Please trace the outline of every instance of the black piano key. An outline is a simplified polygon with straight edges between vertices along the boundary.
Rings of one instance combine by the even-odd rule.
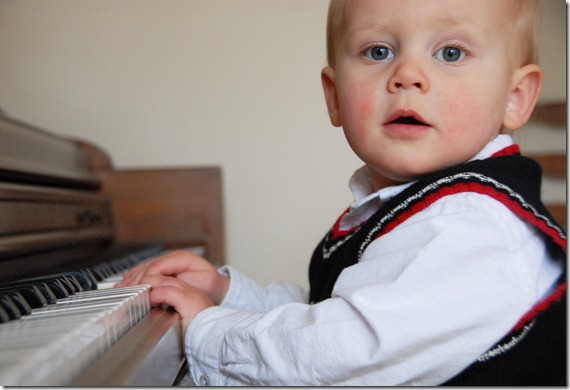
[[[0,298],[0,305],[6,312],[9,316],[11,320],[17,319],[21,317],[22,314],[12,299],[9,295],[1,295]]]
[[[75,288],[76,292],[80,292],[83,291],[83,287],[82,286],[77,279],[72,273],[66,273],[65,276],[73,286]]]
[[[117,262],[116,261],[109,264],[109,268],[111,275],[117,274],[121,272],[121,268]]]
[[[103,271],[98,268],[92,267],[94,268],[89,269],[89,270],[95,278],[97,282],[103,281],[105,278]]]
[[[71,279],[66,276],[68,275],[62,275],[61,274],[60,279],[62,283],[66,288],[69,291],[70,295],[74,294],[79,291],[78,290],[76,285]]]
[[[87,291],[91,290],[96,289],[96,285],[92,284],[91,280],[83,273],[79,271],[73,271],[68,273],[68,275],[74,279],[79,285],[81,289],[81,291]]]
[[[70,284],[68,280],[63,276],[61,276],[56,279],[59,284],[63,288],[66,290],[69,296],[75,294],[76,292],[76,290],[74,286]]]
[[[107,277],[111,276],[112,272],[108,266],[106,265],[108,264],[100,264],[95,267],[92,268],[97,271],[103,278],[104,279],[109,278]]]
[[[50,290],[46,283],[37,283],[33,285],[40,291],[40,292],[45,298],[48,304],[52,304],[56,303],[57,299],[57,298],[54,293]]]
[[[47,285],[54,294],[58,299],[67,297],[71,294],[70,293],[59,279],[55,279],[46,282]]]
[[[25,315],[30,313],[32,309],[31,307],[22,295],[21,293],[17,292],[13,292],[8,295],[12,298],[12,299],[14,303],[22,314]]]
[[[93,273],[88,269],[82,269],[78,271],[81,272],[89,281],[91,285],[91,289],[96,289],[97,287],[97,283],[98,281]]]
[[[5,323],[11,320],[10,316],[2,306],[0,306],[0,323]]]
[[[136,265],[140,262],[136,257],[132,256],[127,256],[118,259],[110,263],[110,265],[113,271],[113,274],[119,274],[123,273]]]
[[[36,286],[32,285],[23,285],[6,292],[7,293],[17,293],[21,295],[29,307],[34,308],[38,308],[47,306],[48,302],[44,295],[42,294]]]

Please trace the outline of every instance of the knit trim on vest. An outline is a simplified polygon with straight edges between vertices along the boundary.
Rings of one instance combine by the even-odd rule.
[[[566,235],[559,227],[553,224],[546,216],[542,215],[520,195],[509,187],[488,176],[472,172],[464,172],[442,178],[425,187],[406,199],[387,213],[369,233],[361,245],[358,254],[359,262],[365,249],[373,240],[389,232],[413,215],[423,210],[444,196],[467,192],[472,192],[490,196],[504,204],[517,215],[528,221],[551,238],[566,251]],[[341,245],[335,245],[329,249],[330,253],[335,250]]]
[[[500,342],[483,354],[476,360],[479,362],[484,362],[509,351],[520,343],[534,326],[537,318],[541,313],[545,311],[553,304],[561,300],[566,292],[566,282],[565,278],[560,282],[559,282],[554,292],[553,292],[543,300],[537,304],[523,316],[507,335],[510,339],[503,343]]]
[[[448,195],[470,192],[491,196],[507,206],[510,210],[523,219],[528,221],[551,238],[566,251],[566,235],[560,228],[552,223],[549,218],[541,214],[519,194],[507,186],[490,177],[474,172],[464,172],[442,178],[425,187],[406,199],[387,213],[369,233],[361,245],[358,254],[359,262],[364,251],[373,240],[389,232],[413,215],[425,209],[438,200]],[[332,240],[327,240],[331,246],[324,245],[322,249],[323,258],[328,259],[339,248],[356,233],[360,226],[351,230],[339,240],[335,240],[340,234],[330,233]]]
[[[508,342],[501,344],[499,344],[494,347],[480,356],[477,360],[479,362],[484,362],[489,360],[502,354],[507,352],[518,345],[524,338],[528,333],[534,326],[536,322],[534,319],[533,321],[523,327],[521,331],[517,334],[512,336]]]
[[[567,288],[566,283],[566,279],[565,281],[560,282],[554,292],[542,301],[536,305],[520,319],[518,323],[513,327],[513,331],[518,331],[537,317],[541,313],[548,309],[552,304],[559,301],[563,297],[566,292]]]

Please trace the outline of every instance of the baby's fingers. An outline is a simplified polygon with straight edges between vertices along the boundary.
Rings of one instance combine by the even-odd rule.
[[[180,315],[183,322],[184,326],[190,321],[201,311],[209,307],[213,306],[213,303],[207,295],[201,291],[188,285],[177,278],[155,275],[144,277],[142,283],[151,285],[150,298],[151,305],[156,306],[163,304],[173,307]]]
[[[116,284],[117,287],[129,285],[141,284],[141,280],[148,275],[155,275],[176,276],[192,269],[192,262],[195,261],[195,257],[188,252],[179,250],[180,251],[174,251],[157,258],[151,260],[138,266],[134,267],[123,275],[123,281]]]
[[[129,285],[133,285],[140,284],[140,279],[144,276],[149,265],[148,263],[145,263],[132,268],[123,274],[123,280],[115,284],[115,287],[121,287]]]
[[[169,273],[161,272],[162,265],[170,256],[167,254],[153,259],[133,267],[129,270],[123,274],[123,280],[114,286],[119,287],[130,285],[134,285],[141,284],[141,279],[150,274],[158,274],[169,275]]]
[[[194,299],[185,292],[177,287],[165,285],[165,286],[156,287],[152,288],[150,295],[151,303],[154,302],[154,305],[161,304],[163,303],[171,307],[173,307],[180,316],[182,330],[182,334],[185,334],[189,323],[191,322],[198,313],[207,308],[213,306],[213,303],[204,295],[205,299]]]

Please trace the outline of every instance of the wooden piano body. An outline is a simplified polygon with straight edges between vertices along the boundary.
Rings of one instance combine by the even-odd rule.
[[[218,167],[131,170],[115,169],[107,154],[92,144],[55,135],[4,115],[0,113],[0,284],[86,266],[99,261],[98,255],[116,247],[127,248],[157,243],[164,248],[195,248],[216,265],[224,264],[224,242],[221,171]],[[61,385],[95,386],[150,385],[157,386],[175,384],[184,373],[184,361],[178,315],[170,310],[155,308],[86,369],[74,376],[72,383],[62,381]]]

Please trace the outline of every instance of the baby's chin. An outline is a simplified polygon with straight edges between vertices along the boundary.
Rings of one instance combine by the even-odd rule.
[[[429,175],[448,168],[454,166],[454,164],[450,164],[448,165],[444,165],[421,169],[412,170],[396,172],[393,172],[386,175],[386,179],[394,183],[394,185],[403,184],[419,180]]]
[[[405,184],[419,180],[429,175],[451,167],[460,164],[465,161],[457,162],[453,160],[447,161],[418,161],[411,163],[407,160],[398,165],[393,163],[393,166],[383,166],[381,170],[378,166],[375,169],[369,165],[369,169],[372,175],[373,186],[376,190],[387,187]]]
[[[400,185],[415,181],[426,175],[415,176],[389,173],[385,172],[381,174],[376,173],[372,178],[372,184],[375,191],[377,191],[383,188]]]

